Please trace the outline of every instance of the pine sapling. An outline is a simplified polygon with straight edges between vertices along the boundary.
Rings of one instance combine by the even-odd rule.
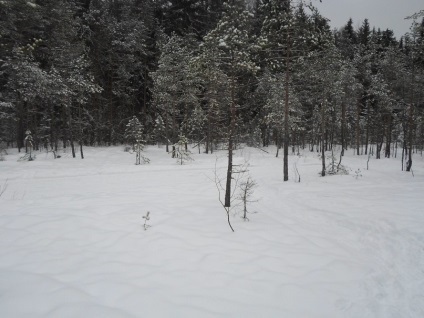
[[[142,154],[142,152],[144,149],[144,140],[142,139],[137,139],[135,147],[136,157],[136,165],[140,165],[141,163],[145,164],[146,163],[150,163],[150,159],[149,159]]]
[[[148,163],[151,161],[147,157],[143,156],[142,151],[144,150],[145,142],[143,135],[143,127],[136,116],[132,116],[134,117],[130,120],[127,126],[125,133],[125,137],[132,146],[132,150],[136,153],[136,165],[140,165],[142,163]]]
[[[251,200],[251,198],[254,192],[254,188],[258,187],[257,186],[257,184],[249,175],[246,180],[247,181],[242,181],[240,184],[240,194],[239,198],[242,202],[243,206],[243,217],[244,221],[248,221],[250,220],[246,217],[248,212],[247,207],[248,203],[255,202],[258,200]]]
[[[188,140],[184,135],[180,134],[178,143],[176,143],[173,147],[174,150],[175,148],[175,157],[177,158],[177,162],[181,165],[182,165],[186,162],[195,160],[191,157],[191,153],[187,148]]]
[[[32,134],[30,130],[28,130],[25,132],[26,136],[24,140],[26,149],[26,154],[23,159],[27,159],[29,161],[33,161],[34,159],[34,157],[32,155],[33,143],[33,139]]]

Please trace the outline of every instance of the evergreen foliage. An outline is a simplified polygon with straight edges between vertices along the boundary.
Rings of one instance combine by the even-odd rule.
[[[127,141],[127,122],[135,113],[141,119],[142,133],[156,136],[148,142],[166,143],[167,148],[178,145],[181,133],[209,153],[225,146],[231,154],[236,144],[260,139],[262,146],[273,144],[284,148],[285,161],[289,148],[309,147],[313,151],[331,151],[335,145],[341,145],[341,156],[350,146],[358,156],[371,154],[377,158],[394,156],[402,152],[406,161],[405,170],[411,170],[413,153],[424,149],[424,21],[422,11],[410,16],[411,30],[400,39],[395,38],[392,30],[371,29],[369,20],[359,21],[348,20],[340,30],[331,31],[327,20],[307,1],[283,0],[257,0],[250,8],[244,0],[169,0],[119,0],[85,1],[49,0],[43,1],[5,0],[0,2],[0,140],[4,147],[18,147],[21,152],[26,146],[26,131],[31,130],[33,149],[50,151],[56,154],[61,148],[70,147],[75,158],[77,143],[83,159],[83,145],[111,145]],[[138,138],[130,141],[135,151]],[[324,163],[322,172],[328,171]]]
[[[188,149],[188,139],[182,134],[180,134],[178,138],[178,142],[174,145],[173,149],[173,158],[177,158],[177,162],[181,165],[190,161],[193,161],[193,158],[191,157],[191,153]]]
[[[142,152],[144,149],[146,141],[144,140],[143,133],[143,126],[135,115],[129,121],[126,127],[125,134],[125,138],[132,146],[133,151],[136,153],[136,165],[143,163],[149,163],[150,161],[148,158],[142,155]]]

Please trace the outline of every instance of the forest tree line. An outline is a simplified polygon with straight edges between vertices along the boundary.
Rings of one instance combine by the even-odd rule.
[[[289,151],[295,152],[301,147],[324,153],[338,144],[343,151],[349,148],[359,155],[372,153],[376,158],[404,155],[407,171],[412,167],[412,154],[424,150],[424,21],[422,11],[411,17],[411,31],[397,40],[392,30],[372,29],[367,19],[357,29],[351,19],[340,30],[331,30],[328,21],[309,1],[277,0],[258,0],[249,4],[240,0],[1,0],[0,5],[0,143],[9,147],[24,148],[25,133],[30,130],[35,150],[55,150],[66,147],[122,144],[126,142],[125,129],[134,115],[140,120],[146,142],[166,144],[166,151],[183,136],[192,142],[204,145],[207,154],[219,147],[234,148],[240,141],[257,146],[276,145],[284,150],[285,161]]]

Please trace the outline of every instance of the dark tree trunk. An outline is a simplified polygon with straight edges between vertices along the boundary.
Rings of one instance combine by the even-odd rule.
[[[84,159],[83,148],[83,143],[81,140],[79,143],[80,147],[80,151],[81,159]]]
[[[366,122],[366,128],[365,145],[365,155],[369,154],[368,153],[368,150],[370,130],[370,103],[371,102],[367,101],[367,105]]]
[[[321,175],[324,177],[326,173],[325,153],[325,125],[326,127],[325,118],[325,100],[321,105],[321,146],[322,166],[322,170]]]
[[[346,106],[344,101],[343,100],[342,107],[342,113],[341,130],[341,156],[344,156],[345,144],[345,134],[346,116]]]
[[[288,181],[288,159],[289,137],[289,92],[290,70],[290,32],[287,32],[287,46],[288,44],[287,51],[286,61],[285,92],[285,98],[284,121],[284,157],[283,161],[284,169],[284,181]]]
[[[231,206],[231,182],[232,178],[233,158],[233,140],[235,133],[236,112],[235,97],[235,80],[233,75],[231,79],[231,103],[230,108],[230,127],[228,145],[228,160],[227,175],[226,184],[225,199],[224,206],[228,208]]]
[[[409,148],[408,155],[408,159],[406,167],[406,171],[411,171],[412,165],[412,161],[413,141],[413,129],[414,125],[413,121],[414,111],[413,104],[411,104],[410,107],[409,111],[408,130],[408,140]],[[405,144],[405,148],[407,147]]]
[[[165,122],[165,136],[166,152],[169,153],[169,123],[168,113],[166,113]]]
[[[357,103],[356,120],[356,154],[359,155],[360,155],[360,100],[359,97]]]
[[[25,135],[25,129],[24,116],[27,103],[27,102],[20,103],[19,101],[18,105],[17,134],[16,133],[17,140],[16,138],[17,143],[18,151],[21,152],[21,148],[25,147],[24,143]]]
[[[73,158],[75,158],[76,157],[75,150],[74,142],[72,132],[70,132],[70,142],[72,153]]]
[[[385,117],[387,117],[386,134],[386,139],[385,156],[386,158],[390,158],[391,154],[391,145],[392,139],[391,141],[392,131],[392,118],[391,114],[389,114]]]

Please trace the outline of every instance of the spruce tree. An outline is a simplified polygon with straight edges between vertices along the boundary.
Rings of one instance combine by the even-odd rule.
[[[144,150],[145,144],[146,142],[143,136],[143,126],[135,115],[129,121],[126,127],[125,134],[125,138],[132,146],[133,151],[136,153],[136,165],[140,165],[142,163],[149,163],[150,161],[148,158],[142,155],[142,151]]]

